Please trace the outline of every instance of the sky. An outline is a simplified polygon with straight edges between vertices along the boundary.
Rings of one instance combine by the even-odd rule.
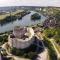
[[[0,0],[0,7],[5,6],[53,6],[60,7],[60,0]]]

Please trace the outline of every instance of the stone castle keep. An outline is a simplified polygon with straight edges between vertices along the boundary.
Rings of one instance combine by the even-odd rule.
[[[21,28],[19,27],[15,27],[13,30],[13,32],[10,36],[9,34],[8,41],[8,45],[9,43],[10,47],[14,47],[18,49],[23,49],[28,47],[33,43],[34,39],[33,35],[34,37],[34,32],[32,28],[28,27]]]

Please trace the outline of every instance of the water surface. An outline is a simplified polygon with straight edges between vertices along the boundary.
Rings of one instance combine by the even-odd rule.
[[[1,33],[12,30],[15,26],[28,26],[36,24],[41,23],[47,18],[41,14],[39,15],[41,15],[41,19],[39,20],[37,20],[33,21],[35,20],[31,20],[31,15],[37,12],[31,11],[31,13],[23,17],[22,19],[18,20],[18,19],[12,22],[4,24],[5,25],[0,25],[0,33]]]

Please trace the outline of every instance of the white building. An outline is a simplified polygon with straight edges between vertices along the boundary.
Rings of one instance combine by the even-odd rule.
[[[9,35],[8,40],[8,44],[12,47],[19,48],[17,49],[22,49],[28,47],[32,44],[34,40],[33,35],[34,37],[34,32],[32,28],[28,27],[29,28],[23,27],[25,28],[15,27],[13,30],[13,34]]]

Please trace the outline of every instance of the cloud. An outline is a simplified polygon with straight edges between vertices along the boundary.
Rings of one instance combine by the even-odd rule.
[[[0,6],[56,6],[60,7],[60,0],[0,0]]]

